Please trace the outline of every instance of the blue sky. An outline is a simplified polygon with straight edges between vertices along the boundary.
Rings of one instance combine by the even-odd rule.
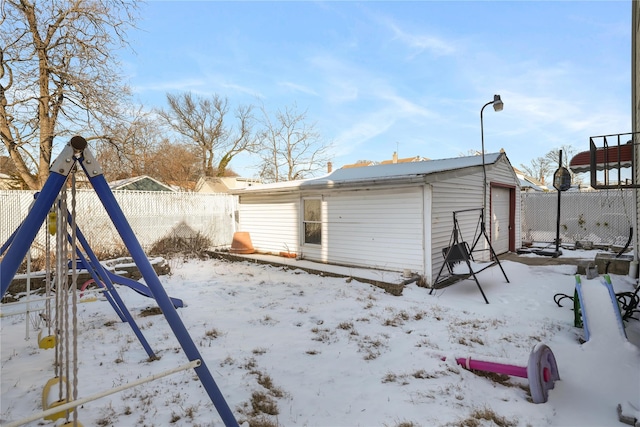
[[[485,151],[496,152],[503,148],[516,168],[563,145],[571,145],[580,151],[587,150],[590,136],[631,131],[631,1],[448,1],[288,2],[152,1],[142,5],[138,30],[128,33],[133,51],[121,54],[124,71],[137,101],[148,108],[166,107],[166,93],[190,92],[202,96],[216,94],[228,98],[231,104],[263,104],[272,111],[296,104],[298,111],[307,110],[307,116],[326,141],[331,143],[334,168],[361,160],[385,161],[397,150],[400,157],[420,156],[434,159],[455,157],[481,147],[480,108],[500,93],[505,109],[496,113],[488,106],[484,111]],[[255,176],[257,159],[242,155],[232,160],[231,168],[245,177]]]

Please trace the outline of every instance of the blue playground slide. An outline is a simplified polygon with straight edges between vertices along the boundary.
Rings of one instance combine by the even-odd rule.
[[[143,284],[139,282],[116,274],[109,271],[106,271],[108,275],[112,282],[118,284],[126,286],[146,297],[155,299],[149,288]],[[175,308],[180,308],[184,306],[183,300],[176,298],[170,297],[171,302]]]
[[[582,280],[579,275],[576,275],[576,290],[579,300],[585,337],[586,342],[592,339],[625,342],[627,338],[618,303],[615,293],[612,286],[610,276],[606,275],[589,280]]]

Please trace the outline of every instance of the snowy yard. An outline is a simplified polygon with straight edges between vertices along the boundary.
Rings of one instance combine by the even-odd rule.
[[[511,282],[506,284],[498,266],[480,273],[480,281],[491,304],[485,304],[474,282],[464,281],[429,295],[429,290],[408,284],[401,296],[392,296],[381,289],[354,280],[319,276],[275,266],[217,260],[172,261],[173,273],[160,278],[169,295],[186,301],[178,312],[238,421],[253,426],[620,426],[615,407],[622,403],[627,413],[640,403],[640,322],[632,319],[627,325],[628,341],[615,346],[594,337],[582,345],[583,330],[574,327],[570,303],[558,308],[552,297],[558,292],[573,295],[575,266],[534,267],[508,261],[501,262]],[[78,304],[79,397],[91,395],[188,362],[162,315],[143,316],[155,302],[121,286],[119,292],[160,360],[151,362],[128,324],[122,323],[105,300]],[[85,426],[202,426],[223,425],[215,409],[193,371],[185,371],[85,404],[78,411],[78,420]],[[0,423],[18,420],[41,410],[42,387],[53,374],[54,350],[39,350],[35,332],[25,341],[25,316],[2,317],[1,373],[2,377]],[[532,404],[526,378],[479,375],[456,365],[455,357],[469,357],[526,366],[530,351],[538,343],[546,343],[555,355],[560,376],[546,403]],[[636,283],[630,277],[613,275],[612,281],[616,291],[631,291]],[[36,421],[28,425],[54,425],[50,422]]]

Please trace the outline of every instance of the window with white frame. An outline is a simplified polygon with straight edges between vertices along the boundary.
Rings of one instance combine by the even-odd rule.
[[[321,244],[322,225],[321,222],[321,199],[304,199],[303,203],[304,207],[303,221],[304,239],[304,244]]]

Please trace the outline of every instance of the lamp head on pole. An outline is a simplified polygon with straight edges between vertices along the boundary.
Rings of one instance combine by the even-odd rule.
[[[493,107],[496,112],[502,111],[504,105],[501,99],[500,95],[496,94],[497,95],[494,95]]]

